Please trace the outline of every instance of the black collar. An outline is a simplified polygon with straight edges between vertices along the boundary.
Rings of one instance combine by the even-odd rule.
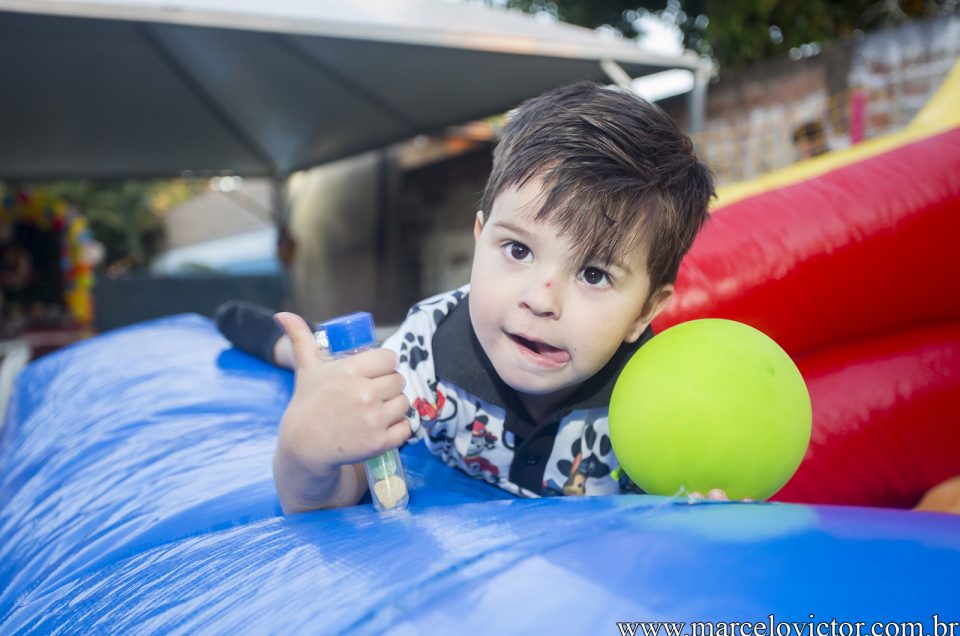
[[[477,339],[470,320],[468,303],[471,298],[467,294],[439,324],[433,338],[433,349],[435,368],[437,378],[455,385],[485,401],[502,406],[513,411],[532,424],[529,415],[519,399],[516,392],[501,380]],[[583,409],[608,407],[615,383],[623,368],[637,349],[653,337],[653,330],[649,326],[636,342],[621,345],[609,362],[596,374],[587,381],[546,419],[545,424],[558,421],[571,411]]]

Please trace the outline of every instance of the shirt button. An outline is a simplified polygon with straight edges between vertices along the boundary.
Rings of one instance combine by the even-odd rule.
[[[540,457],[534,456],[528,456],[524,458],[524,463],[528,466],[534,466],[538,464],[540,460]]]

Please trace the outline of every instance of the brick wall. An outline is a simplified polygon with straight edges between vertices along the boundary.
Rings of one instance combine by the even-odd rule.
[[[709,88],[706,129],[694,138],[721,183],[749,179],[804,158],[806,148],[795,142],[793,133],[812,122],[823,131],[824,143],[830,150],[845,147],[862,139],[881,135],[905,126],[938,87],[960,55],[960,15],[917,21],[872,33],[860,40],[828,45],[820,54],[796,61],[785,59],[771,61],[721,73],[718,81]],[[851,129],[851,121],[863,121],[863,127]],[[858,108],[863,118],[851,117]]]

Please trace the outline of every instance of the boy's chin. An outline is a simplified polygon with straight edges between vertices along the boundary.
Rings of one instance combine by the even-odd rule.
[[[517,365],[511,364],[509,360],[500,359],[491,356],[490,360],[499,378],[508,386],[519,394],[540,397],[544,397],[571,392],[581,385],[583,380],[571,379],[573,369],[568,368],[558,373],[547,371],[540,372],[530,369],[525,369]]]
[[[566,393],[574,391],[581,383],[565,383],[559,384],[555,383],[531,381],[529,379],[519,378],[513,380],[501,377],[505,383],[516,392],[521,394],[538,397],[546,397],[561,393]]]

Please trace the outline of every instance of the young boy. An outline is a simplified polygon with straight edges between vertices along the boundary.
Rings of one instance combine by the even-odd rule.
[[[278,364],[296,367],[295,391],[282,421],[274,461],[275,482],[286,513],[356,504],[367,490],[361,460],[419,437],[448,464],[522,497],[556,494],[614,494],[629,487],[610,478],[618,464],[608,438],[607,411],[613,384],[631,354],[653,336],[649,324],[670,301],[679,264],[705,220],[713,186],[711,174],[697,158],[692,144],[665,113],[629,92],[582,83],[551,91],[522,105],[504,128],[475,224],[476,248],[469,286],[422,301],[411,309],[401,328],[378,349],[333,362],[322,355],[306,322],[289,312],[274,317],[286,333],[267,352]]]

